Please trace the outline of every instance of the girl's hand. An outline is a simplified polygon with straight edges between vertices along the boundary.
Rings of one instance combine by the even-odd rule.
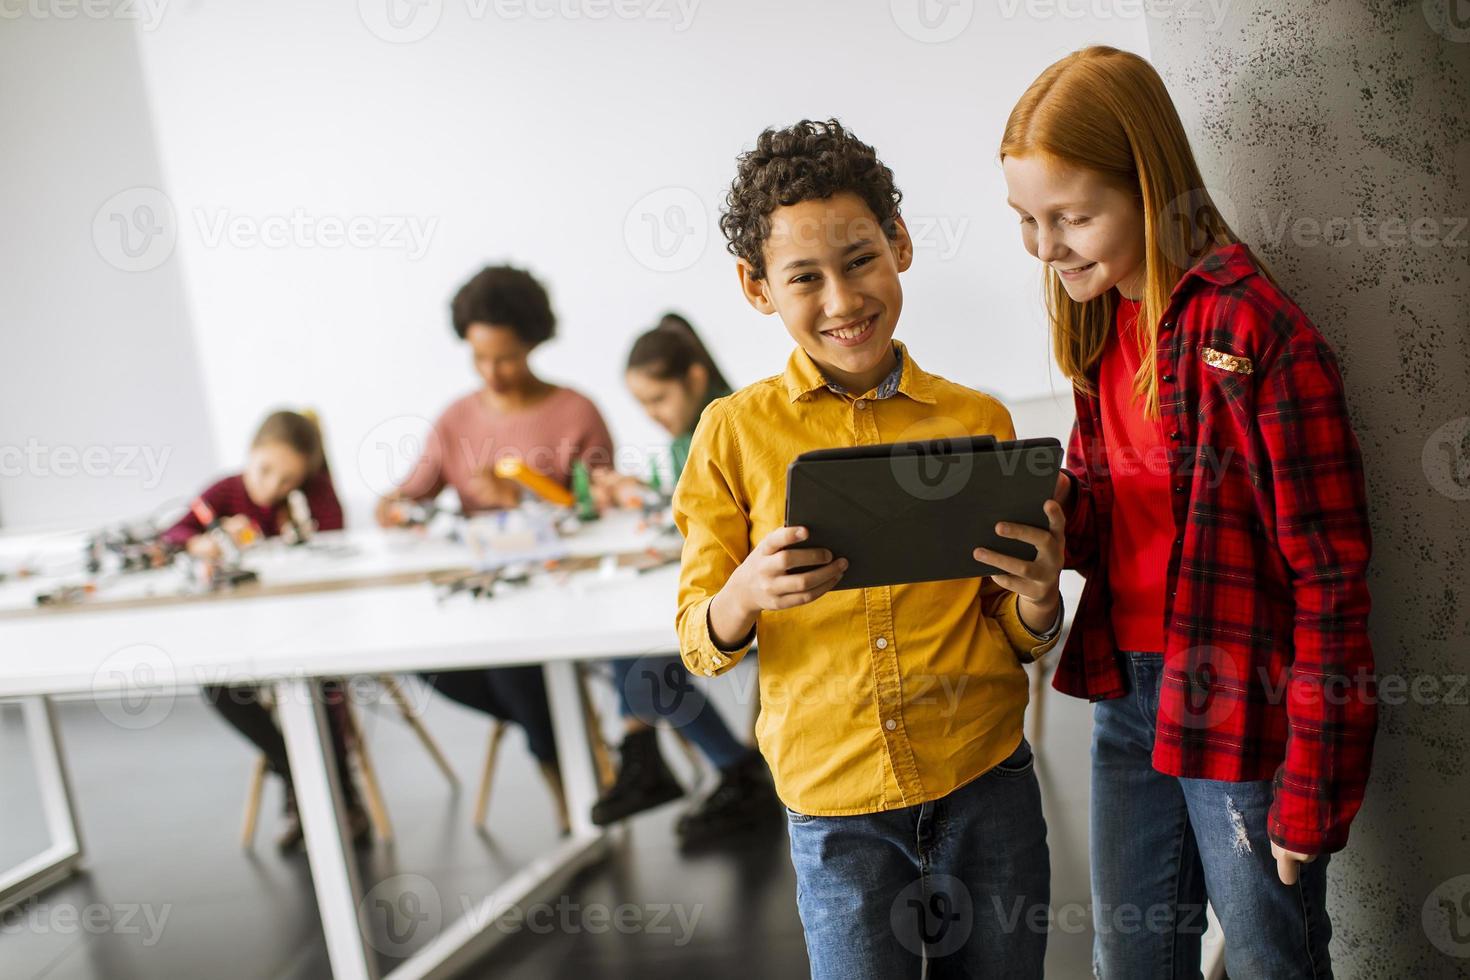
[[[717,640],[724,646],[733,646],[753,628],[760,612],[788,609],[813,602],[836,586],[849,565],[847,560],[835,558],[827,549],[794,547],[808,537],[807,529],[802,527],[782,527],[767,535],[732,574],[710,606],[710,624]]]
[[[205,534],[191,536],[186,543],[186,550],[193,557],[201,561],[212,562],[218,561],[221,557],[220,547],[211,535]]]
[[[1071,509],[1072,482],[1065,470],[1059,470],[1053,498],[1062,506],[1064,513]]]
[[[634,477],[619,473],[609,468],[591,471],[591,491],[594,504],[600,512],[619,507],[630,509],[639,509],[643,504],[643,494],[644,484]]]
[[[521,497],[521,487],[515,481],[498,476],[490,466],[478,470],[468,478],[468,487],[483,506],[493,509],[512,509],[520,505]]]
[[[238,541],[249,533],[252,526],[252,520],[241,513],[224,517],[220,521],[221,528],[233,539]]]
[[[1046,502],[1044,509],[1049,525],[1046,529],[1005,522],[996,525],[996,534],[1033,545],[1037,550],[1036,559],[1029,561],[1013,558],[985,548],[976,548],[973,553],[975,559],[1000,569],[1001,573],[993,576],[993,582],[1020,596],[1019,609],[1023,622],[1036,633],[1047,633],[1054,624],[1060,608],[1059,576],[1063,566],[1065,550],[1065,517],[1061,505],[1054,499]]]
[[[1277,863],[1278,875],[1284,885],[1294,885],[1299,880],[1300,866],[1316,860],[1317,855],[1309,855],[1286,850],[1272,840],[1271,845],[1272,854]]]
[[[405,499],[397,493],[381,498],[376,505],[374,514],[376,522],[381,528],[390,528],[402,526],[407,521],[402,505]]]

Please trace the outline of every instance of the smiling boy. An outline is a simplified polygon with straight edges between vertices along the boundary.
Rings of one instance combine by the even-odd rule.
[[[875,152],[833,120],[765,131],[739,162],[722,221],[746,300],[762,314],[777,314],[797,346],[784,371],[712,403],[701,417],[674,500],[674,518],[685,537],[677,617],[682,657],[692,671],[713,677],[734,667],[759,636],[761,700],[757,737],[786,807],[802,920],[814,978],[919,977],[927,958],[931,977],[1040,977],[1047,935],[1030,914],[1049,899],[1049,857],[1031,751],[1021,734],[1028,687],[1023,665],[1053,646],[1062,618],[1057,582],[1063,551],[1063,515],[1056,502],[1047,503],[1048,529],[1001,525],[999,532],[1037,546],[1037,559],[1026,563],[977,548],[975,557],[1004,571],[993,577],[835,591],[847,566],[842,557],[804,545],[806,529],[783,526],[786,467],[801,452],[823,448],[984,434],[1013,439],[1010,416],[995,399],[923,370],[894,335],[903,303],[899,277],[913,262],[913,246],[899,211],[901,195]]]

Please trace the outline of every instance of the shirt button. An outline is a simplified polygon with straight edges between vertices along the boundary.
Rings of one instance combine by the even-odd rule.
[[[854,402],[856,408],[860,410],[865,409],[867,405],[866,401],[862,399],[859,399]]]
[[[1182,440],[1182,431],[1176,430],[1170,433],[1170,438],[1175,441],[1179,441]]]
[[[1175,379],[1175,375],[1171,374],[1165,374],[1161,376],[1161,380],[1165,383],[1172,383]]]
[[[889,731],[895,730],[897,726],[896,721],[892,719],[888,719],[885,723],[885,728]]]
[[[1186,486],[1183,484],[1176,484],[1174,488],[1176,493],[1184,493],[1186,490]]]
[[[875,642],[876,647],[880,650],[886,649],[888,642],[885,637],[879,637]]]

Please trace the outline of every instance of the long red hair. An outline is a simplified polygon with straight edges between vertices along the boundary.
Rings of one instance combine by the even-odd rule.
[[[1045,154],[1096,173],[1137,196],[1143,211],[1145,276],[1138,321],[1142,361],[1134,386],[1150,417],[1159,417],[1157,357],[1158,325],[1174,288],[1184,272],[1212,248],[1239,241],[1207,193],[1176,109],[1159,74],[1144,58],[1111,47],[1093,46],[1076,51],[1047,68],[1027,89],[1009,115],[1000,147],[1000,157]],[[1115,317],[1119,297],[1115,288],[1083,304],[1069,298],[1056,271],[1046,268],[1044,287],[1055,359],[1063,372],[1080,391],[1093,393],[1088,376],[1100,358]]]

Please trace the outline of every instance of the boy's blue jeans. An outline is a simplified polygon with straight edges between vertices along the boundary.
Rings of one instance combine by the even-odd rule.
[[[1046,830],[1031,749],[1024,738],[1014,753],[1000,765],[939,800],[881,813],[818,818],[787,811],[798,903],[814,980],[919,980],[927,955],[931,980],[946,978],[1041,978],[1047,937],[1050,869]]]
[[[701,751],[717,770],[728,769],[751,753],[751,748],[738,740],[730,730],[718,711],[696,684],[677,655],[614,659],[610,661],[614,684],[619,694],[621,714],[624,718],[636,717],[650,726],[662,722],[678,729]]]
[[[1220,919],[1226,940],[1226,971],[1233,980],[1289,980],[1330,977],[1330,924],[1325,906],[1327,855],[1300,867],[1299,883],[1290,887],[1280,882],[1265,827],[1273,793],[1271,780],[1239,783],[1168,776],[1153,769],[1151,761],[1163,666],[1160,654],[1124,653],[1131,691],[1125,696],[1095,703],[1092,751],[1091,854],[1095,973],[1102,980],[1168,980],[1200,977],[1200,937],[1205,927],[1206,896]]]

